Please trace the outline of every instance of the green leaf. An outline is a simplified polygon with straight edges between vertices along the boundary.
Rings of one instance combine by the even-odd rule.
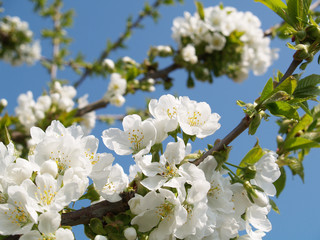
[[[277,14],[286,22],[290,25],[294,26],[294,23],[287,14],[286,11],[287,11],[287,7],[285,3],[284,3],[280,0],[256,0],[254,1],[259,2],[265,5],[275,12]]]
[[[284,167],[281,167],[280,170],[281,174],[279,178],[273,183],[277,191],[276,196],[276,197],[280,197],[279,196],[283,190],[285,186],[286,182],[286,173]]]
[[[251,149],[242,160],[239,165],[239,167],[247,167],[248,165],[252,165],[259,161],[259,160],[265,153],[262,149],[257,143],[256,146]],[[237,172],[238,175],[242,174],[241,173],[241,169],[238,169]]]
[[[274,79],[270,78],[267,83],[266,85],[265,85],[260,97],[259,102],[263,102],[265,100],[270,96],[271,96],[274,88],[273,87],[273,80]]]
[[[261,115],[258,113],[257,112],[254,116],[254,117],[249,126],[249,131],[247,132],[251,135],[253,135],[257,132],[256,131],[258,128],[261,122]]]
[[[274,92],[283,91],[287,92],[288,94],[292,95],[298,84],[298,83],[297,79],[291,76],[287,78],[280,84],[274,89]]]
[[[103,235],[107,234],[107,233],[104,228],[101,220],[97,218],[93,218],[91,219],[90,220],[90,227],[92,231],[96,234]]]
[[[270,198],[269,197],[269,202],[272,208],[276,213],[280,214],[280,211],[275,202]]]
[[[92,202],[97,201],[100,199],[100,195],[99,194],[95,189],[92,183],[88,188],[86,194],[82,195],[79,199],[80,200],[84,199],[88,199]]]
[[[205,15],[204,14],[204,8],[202,3],[198,1],[195,1],[195,6],[196,4],[197,11],[201,20],[204,20]]]
[[[293,157],[290,157],[290,161],[288,165],[291,170],[293,175],[297,175],[298,174],[303,182],[304,182],[304,168],[302,163],[303,162]]]
[[[291,130],[287,135],[286,139],[294,138],[294,137],[300,130],[304,130],[308,128],[308,126],[312,123],[313,119],[312,117],[308,115],[304,115],[300,120]]]
[[[313,74],[311,75],[306,77],[300,80],[299,81],[297,87],[292,95],[296,98],[302,98],[315,97],[320,95],[320,88],[317,86],[320,82],[320,75]]]
[[[285,117],[289,119],[294,119],[298,120],[299,119],[299,115],[296,109],[288,103],[287,102],[283,102],[279,101],[281,102],[276,102],[270,103],[266,105],[267,108],[273,115],[278,116]]]
[[[294,137],[296,138],[291,138],[285,141],[284,144],[284,148],[289,151],[290,151],[307,148],[316,148],[320,147],[320,144],[314,141],[301,137]]]

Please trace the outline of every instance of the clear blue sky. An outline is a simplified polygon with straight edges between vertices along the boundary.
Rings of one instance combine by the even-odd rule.
[[[257,98],[265,83],[277,70],[285,71],[292,59],[292,50],[286,49],[286,41],[274,40],[271,47],[280,49],[280,58],[274,63],[265,75],[257,77],[252,75],[244,82],[240,84],[235,83],[228,79],[223,77],[215,79],[213,84],[197,82],[195,88],[190,90],[185,87],[187,75],[184,71],[177,71],[171,76],[175,78],[174,86],[168,93],[186,96],[198,101],[205,101],[209,103],[213,111],[219,113],[222,117],[220,121],[222,127],[212,136],[197,143],[193,149],[204,148],[207,143],[213,143],[216,138],[222,138],[238,124],[243,115],[242,109],[235,104],[237,100],[252,102]],[[271,240],[289,239],[293,240],[304,239],[313,240],[320,239],[320,213],[319,200],[320,196],[318,170],[320,166],[319,150],[313,150],[304,162],[305,170],[305,184],[297,177],[292,177],[288,169],[287,174],[287,184],[285,189],[278,199],[274,199],[280,209],[281,215],[271,212],[269,216],[272,223],[273,229],[264,239]],[[73,56],[80,51],[84,54],[87,60],[92,60],[98,57],[105,44],[107,39],[115,40],[124,29],[126,17],[131,14],[135,17],[142,7],[144,1],[120,0],[100,0],[90,1],[79,0],[75,1],[65,1],[65,9],[74,8],[76,12],[74,27],[67,32],[74,40],[70,49]],[[124,56],[129,56],[139,62],[144,59],[147,51],[151,45],[176,45],[171,38],[171,30],[172,20],[178,16],[182,16],[184,11],[195,12],[194,1],[186,0],[185,4],[172,7],[161,7],[160,12],[162,16],[156,25],[148,18],[145,22],[145,29],[135,30],[133,36],[127,41],[128,49],[115,51],[109,56],[114,60]],[[9,113],[13,113],[17,103],[17,96],[29,90],[33,91],[35,99],[45,89],[49,80],[49,76],[39,63],[31,67],[23,66],[14,68],[0,61],[0,98],[5,98],[9,101],[8,109]],[[230,155],[231,162],[239,162],[255,143],[257,137],[260,141],[260,145],[264,148],[275,150],[276,145],[275,141],[278,129],[274,117],[267,122],[263,122],[257,132],[256,136],[250,136],[245,132],[232,143],[233,150]],[[33,14],[30,1],[24,0],[4,0],[5,15],[20,16],[22,20],[28,21],[36,39],[40,39],[40,30],[46,26],[51,27],[51,22],[44,20]],[[251,11],[261,19],[263,29],[267,29],[274,24],[280,22],[280,18],[273,13],[263,5],[252,0],[227,0],[221,1],[225,6],[232,6],[241,11]],[[97,114],[116,113],[124,113],[126,107],[143,107],[145,103],[145,97],[158,98],[165,93],[160,86],[155,93],[139,93],[133,96],[128,96],[126,104],[121,108],[108,107],[107,109],[99,110]],[[108,83],[107,79],[97,78],[88,78],[78,91],[78,97],[89,92],[89,101],[94,101],[100,99],[106,90]],[[58,77],[68,79],[72,83],[79,78],[70,72],[58,72]],[[48,41],[41,41],[43,56],[51,56],[51,49]],[[118,161],[126,170],[133,160],[129,158],[119,157],[114,154]],[[306,68],[306,74],[320,73],[318,65],[314,63]],[[101,132],[108,127],[98,123],[93,133],[100,140]],[[221,3],[216,1],[203,0],[205,6],[215,5]],[[101,141],[99,152],[110,152]],[[78,231],[76,235],[78,240],[85,239]]]

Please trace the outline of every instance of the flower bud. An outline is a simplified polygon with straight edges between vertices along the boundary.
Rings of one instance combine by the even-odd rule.
[[[309,45],[307,44],[299,44],[295,47],[298,51],[293,55],[295,56],[293,56],[295,60],[303,60],[309,57],[310,53],[309,55],[309,51],[308,49]]]
[[[107,237],[100,235],[96,235],[94,239],[95,240],[108,240]]]
[[[124,235],[127,240],[135,240],[137,238],[137,234],[135,228],[131,227],[127,228],[124,230]]]
[[[0,106],[4,108],[8,105],[8,103],[6,99],[2,98],[1,100],[0,98]]]
[[[244,178],[248,180],[253,179],[255,178],[256,172],[256,167],[254,165],[250,165],[248,166],[243,170],[244,172]]]
[[[306,32],[308,36],[309,37],[314,40],[319,38],[320,36],[320,30],[318,26],[312,25],[310,27],[309,25],[306,29]]]

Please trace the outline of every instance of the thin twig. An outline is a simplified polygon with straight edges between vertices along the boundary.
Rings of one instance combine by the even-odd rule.
[[[50,70],[50,75],[51,81],[55,80],[57,77],[57,73],[58,67],[55,61],[59,53],[60,49],[60,42],[59,38],[55,37],[52,39],[53,47],[52,53],[53,55],[52,59],[52,64]],[[55,13],[53,17],[54,25],[54,29],[55,31],[59,30],[60,26],[60,5],[55,9]]]
[[[147,16],[149,15],[145,14],[139,14],[139,15],[135,21],[128,27],[126,29],[120,36],[116,42],[114,43],[113,43],[112,47],[108,48],[101,53],[99,58],[98,59],[97,63],[102,63],[103,60],[109,56],[110,52],[116,49],[122,45],[124,41],[127,37],[128,33],[133,29],[139,26],[142,20]],[[91,72],[91,70],[87,68],[86,68],[78,81],[75,82],[74,86],[75,88],[79,87],[79,85],[83,83],[83,82],[86,78]],[[161,3],[161,0],[157,0],[152,6],[152,9],[155,9],[159,7]]]
[[[140,81],[144,81],[148,79],[149,78],[157,79],[161,78],[165,80],[164,81],[168,78],[168,74],[177,69],[182,67],[179,65],[174,63],[165,68],[158,71],[151,72],[145,75]],[[76,116],[82,116],[87,113],[98,109],[106,107],[109,103],[108,101],[104,99],[101,99],[93,103],[89,104],[82,108],[78,109]]]

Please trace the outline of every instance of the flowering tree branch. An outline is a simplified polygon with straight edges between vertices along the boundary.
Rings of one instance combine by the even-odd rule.
[[[253,117],[250,118],[247,114],[234,129],[225,137],[221,140],[216,143],[211,149],[204,153],[201,157],[194,161],[192,162],[196,165],[199,165],[204,159],[211,155],[215,152],[223,150],[226,146],[227,146],[243,132],[248,128],[250,124],[253,119]],[[281,84],[285,79],[292,75],[295,70],[300,64],[303,60],[296,60],[294,58],[287,70],[280,80],[277,85]]]

